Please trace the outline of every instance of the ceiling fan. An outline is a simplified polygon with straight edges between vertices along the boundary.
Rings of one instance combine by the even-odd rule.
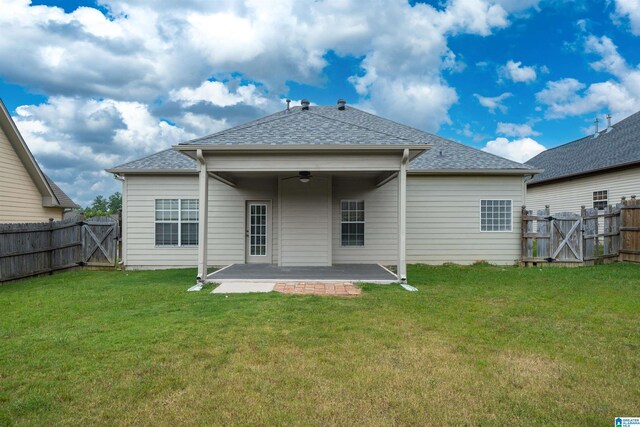
[[[298,178],[301,183],[305,183],[309,182],[312,177],[313,177],[310,171],[301,171],[296,175],[288,177],[282,179],[285,180],[297,178]]]

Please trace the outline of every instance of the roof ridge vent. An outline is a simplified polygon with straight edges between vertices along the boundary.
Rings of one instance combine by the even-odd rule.
[[[310,102],[310,101],[306,99],[302,99],[301,102],[302,110],[309,110]]]
[[[337,100],[338,111],[339,110],[345,110],[346,102],[344,99],[341,98]]]

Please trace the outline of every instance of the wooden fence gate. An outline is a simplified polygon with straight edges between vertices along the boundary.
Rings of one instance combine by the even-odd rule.
[[[555,261],[562,262],[582,262],[583,258],[582,219],[580,215],[569,212],[561,212],[550,217],[550,231],[551,253],[550,258]]]
[[[522,208],[522,262],[535,264],[545,262],[550,263],[578,265],[591,264],[597,260],[617,258],[621,252],[620,245],[620,232],[628,228],[621,227],[621,205],[608,206],[602,210],[582,207],[581,213],[563,212],[551,214],[548,206],[543,210],[533,211]]]
[[[81,264],[89,266],[115,266],[116,262],[117,238],[117,222],[113,218],[100,216],[91,218],[83,222],[81,234],[82,240],[82,257]]]
[[[54,272],[80,266],[115,267],[117,262],[118,233],[119,229],[117,220],[107,217],[95,217],[84,221],[80,216],[59,221],[51,221],[44,223],[10,224],[0,224],[0,283],[4,282]]]

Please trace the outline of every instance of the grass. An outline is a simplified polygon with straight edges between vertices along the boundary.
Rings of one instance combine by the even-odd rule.
[[[420,292],[406,292],[398,286],[365,285],[362,297],[348,298],[270,294],[215,296],[207,291],[186,293],[196,272],[190,270],[146,272],[73,272],[0,286],[0,425],[204,425],[219,424],[268,425],[387,425],[395,424],[460,425],[612,425],[614,417],[640,415],[640,265],[615,264],[575,269],[526,269],[485,266],[410,267],[409,276]]]

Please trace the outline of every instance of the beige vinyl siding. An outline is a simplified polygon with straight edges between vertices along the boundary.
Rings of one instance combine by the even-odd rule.
[[[520,258],[520,211],[524,198],[523,176],[490,177],[484,176],[415,176],[409,175],[407,182],[407,263],[441,264],[448,262],[463,264],[469,264],[481,260],[496,264],[505,265],[513,264]],[[480,199],[512,199],[513,230],[509,232],[480,232]]]
[[[398,183],[395,179],[378,188],[374,184],[374,180],[370,178],[364,179],[355,177],[345,178],[340,177],[333,180],[333,237],[332,241],[333,247],[332,253],[333,263],[380,263],[386,265],[396,265],[398,260],[398,230],[397,221]],[[341,247],[341,229],[340,200],[364,200],[365,206],[365,247]]]
[[[331,181],[330,177],[315,177],[307,183],[302,183],[295,179],[280,181],[280,202],[282,214],[282,218],[280,223],[282,236],[281,251],[281,266],[326,266],[331,265],[331,254],[329,208]]]
[[[63,208],[46,208],[42,206],[42,196],[4,132],[0,127],[0,223],[44,222],[51,218],[58,220],[62,219]]]
[[[155,199],[198,199],[198,177],[194,175],[190,176],[143,176],[127,175],[126,180],[126,208],[123,214],[127,223],[125,241],[126,265],[130,268],[152,268],[193,267],[197,266],[197,247],[155,247]],[[210,178],[209,185],[208,260],[209,265],[218,266],[245,262],[245,206],[247,200],[272,200],[273,224],[277,217],[277,179],[238,179],[236,189]],[[277,248],[277,231],[274,226],[273,239],[273,248]],[[277,262],[277,252],[273,250],[274,262]]]
[[[271,200],[272,225],[271,246],[272,262],[277,263],[278,259],[277,246],[278,240],[277,227],[276,229],[278,211],[277,206],[277,179],[273,177],[263,177],[261,178],[245,178],[237,179],[235,189],[212,178],[209,182],[209,230],[208,261],[210,265],[227,265],[233,263],[245,263],[246,202],[250,200],[262,201]],[[197,182],[195,186],[197,192]]]
[[[580,212],[581,206],[593,207],[593,191],[607,190],[609,204],[618,204],[623,196],[628,198],[632,195],[640,196],[640,166],[636,168],[616,171],[558,182],[545,185],[531,187],[527,189],[527,208],[533,210],[544,209],[545,205],[549,205],[552,213],[565,211]]]

